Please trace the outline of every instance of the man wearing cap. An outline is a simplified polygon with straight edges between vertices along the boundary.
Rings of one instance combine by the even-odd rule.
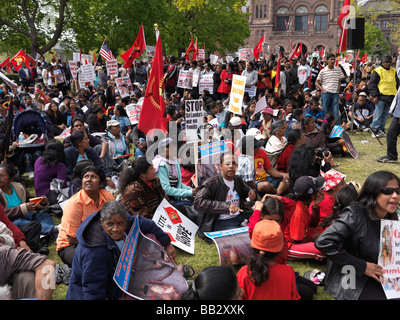
[[[352,112],[354,111],[354,123],[358,129],[365,129],[369,128],[373,118],[374,114],[374,107],[367,99],[367,94],[364,92],[360,92],[358,96],[357,101],[354,105],[350,106],[348,117],[351,119],[353,116]]]
[[[120,125],[117,120],[108,120],[107,123],[107,135],[103,138],[105,142],[107,142],[108,147],[108,151],[114,160],[117,165],[121,164],[124,159],[125,155],[129,154],[129,144],[126,139],[124,135],[121,135]]]
[[[293,190],[297,198],[295,211],[293,213],[290,222],[285,229],[284,233],[289,246],[288,259],[294,260],[314,258],[318,260],[323,260],[324,256],[319,250],[315,248],[314,239],[307,236],[307,230],[318,226],[320,218],[320,204],[324,198],[323,189],[325,185],[325,178],[321,176],[317,177],[306,176],[302,176],[295,180]],[[313,202],[311,216],[309,213],[309,207],[312,201]]]
[[[246,184],[240,176],[236,175],[238,166],[237,157],[233,154],[228,152],[221,155],[221,172],[216,176],[207,179],[200,187],[196,195],[194,202],[194,207],[199,213],[198,221],[199,229],[199,236],[207,241],[204,232],[210,232],[220,230],[226,230],[240,227],[242,222],[250,217],[252,213],[251,208],[252,202],[256,199],[256,192]],[[248,197],[251,203],[245,203]]]

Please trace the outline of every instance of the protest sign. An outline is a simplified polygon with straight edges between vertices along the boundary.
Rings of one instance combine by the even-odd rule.
[[[81,68],[81,79],[80,80],[87,82],[91,82],[96,80],[94,69],[93,65],[89,64],[85,65],[81,65],[80,70]]]
[[[222,141],[217,141],[212,143],[199,146],[198,148],[200,152],[201,158],[203,158],[205,157],[223,153],[228,150],[228,149],[224,140],[220,140]]]
[[[262,56],[265,58],[269,57],[270,53],[270,48],[268,43],[264,42],[263,44],[262,42]]]
[[[199,81],[198,87],[199,89],[199,94],[201,95],[205,89],[206,90],[209,91],[210,94],[213,94],[213,89],[214,85],[213,74],[204,74],[206,75],[202,75]]]
[[[198,59],[204,60],[205,58],[205,50],[203,49],[198,49]]]
[[[239,49],[239,60],[249,61],[254,59],[253,50],[254,49],[248,48],[241,48],[243,49]]]
[[[193,75],[192,71],[188,70],[180,70],[178,80],[177,87],[185,89],[191,89],[193,88],[192,83],[193,79]]]
[[[193,71],[192,86],[193,87],[197,87],[198,85],[198,84],[200,77],[201,73],[200,69],[196,69]]]
[[[345,145],[348,151],[354,159],[357,159],[358,155],[358,153],[353,144],[348,134],[344,130],[343,135],[343,140],[345,141]]]
[[[186,134],[186,143],[190,143],[194,142],[203,141],[204,137],[204,123],[203,102],[201,98],[197,100],[185,100],[185,110],[186,130],[185,128]]]
[[[344,131],[344,130],[345,129],[338,125],[335,125],[332,130],[329,136],[329,138],[340,138]]]
[[[238,114],[242,114],[243,96],[245,91],[245,87],[246,77],[237,75],[233,75],[232,84],[229,103],[228,110],[229,111]]]
[[[218,56],[213,54],[210,54],[210,63],[214,65],[218,62]]]
[[[255,114],[256,114],[261,111],[267,107],[268,107],[268,103],[267,102],[265,94],[264,96],[257,101],[256,106],[254,113]]]
[[[57,69],[53,71],[54,76],[55,74],[56,82],[57,84],[64,83],[64,77],[61,69]]]
[[[182,294],[186,291],[188,287],[185,279],[182,275],[182,271],[178,270],[176,265],[171,261],[161,246],[153,240],[143,234],[140,229],[139,216],[136,216],[126,240],[119,259],[113,278],[116,283],[124,293],[136,299],[143,300],[179,300]]]
[[[130,104],[126,106],[126,112],[130,121],[131,125],[137,125],[140,117],[141,105],[134,103],[135,104]]]
[[[155,55],[155,46],[147,46],[146,44],[146,55],[148,59],[153,59]]]
[[[380,247],[379,251],[378,264],[383,267],[383,280],[382,285],[387,299],[400,299],[400,222],[398,221],[381,219],[380,240]]]
[[[175,246],[191,254],[194,254],[194,239],[198,229],[198,226],[174,207],[164,198],[158,207],[155,212],[153,217],[153,221],[165,232],[169,235],[171,239],[171,243]]]
[[[248,93],[250,98],[254,98],[252,97],[256,96],[257,88],[256,86],[252,86],[250,87],[245,87],[245,92],[247,92]]]
[[[73,52],[73,61],[81,61],[81,53],[79,52]]]
[[[80,60],[82,65],[92,65],[92,59],[91,55],[85,54],[81,54]]]
[[[239,228],[221,231],[210,232],[204,233],[208,238],[212,239],[217,247],[218,252],[220,261],[220,265],[237,265],[246,264],[248,259],[251,254],[251,240],[250,242],[248,227]]]
[[[131,81],[129,76],[124,76],[126,77],[120,77],[115,79],[115,84],[116,82],[117,89],[120,94],[121,99],[122,98],[130,96],[134,94],[133,89],[133,85],[132,87]]]
[[[77,71],[78,67],[77,65],[77,61],[69,61],[69,67],[74,81],[78,80],[77,79]]]
[[[114,76],[118,76],[118,66],[117,59],[111,59],[113,60],[108,60],[106,61],[107,75],[111,77]]]

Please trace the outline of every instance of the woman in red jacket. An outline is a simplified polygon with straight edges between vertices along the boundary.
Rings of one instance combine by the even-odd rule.
[[[220,76],[221,82],[217,92],[221,93],[221,100],[226,100],[228,97],[230,93],[231,89],[233,75],[235,74],[234,67],[234,63],[230,62],[225,70],[222,71]]]

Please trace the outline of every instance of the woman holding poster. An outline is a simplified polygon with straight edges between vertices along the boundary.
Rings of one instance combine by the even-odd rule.
[[[385,171],[378,171],[371,174],[365,181],[358,198],[358,203],[345,208],[338,219],[333,221],[330,227],[325,230],[315,242],[315,246],[326,255],[328,259],[325,283],[325,290],[336,299],[353,300],[375,300],[386,299],[381,282],[383,278],[383,268],[378,263],[380,239],[380,228],[381,220],[398,220],[396,211],[400,196],[400,179],[395,174]]]

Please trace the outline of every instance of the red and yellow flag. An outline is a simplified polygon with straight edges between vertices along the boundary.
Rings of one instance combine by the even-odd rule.
[[[131,48],[121,55],[122,59],[125,61],[124,68],[130,68],[134,60],[138,58],[143,52],[146,48],[145,38],[144,33],[143,27],[143,23],[142,22],[139,32],[135,41],[131,47]]]

